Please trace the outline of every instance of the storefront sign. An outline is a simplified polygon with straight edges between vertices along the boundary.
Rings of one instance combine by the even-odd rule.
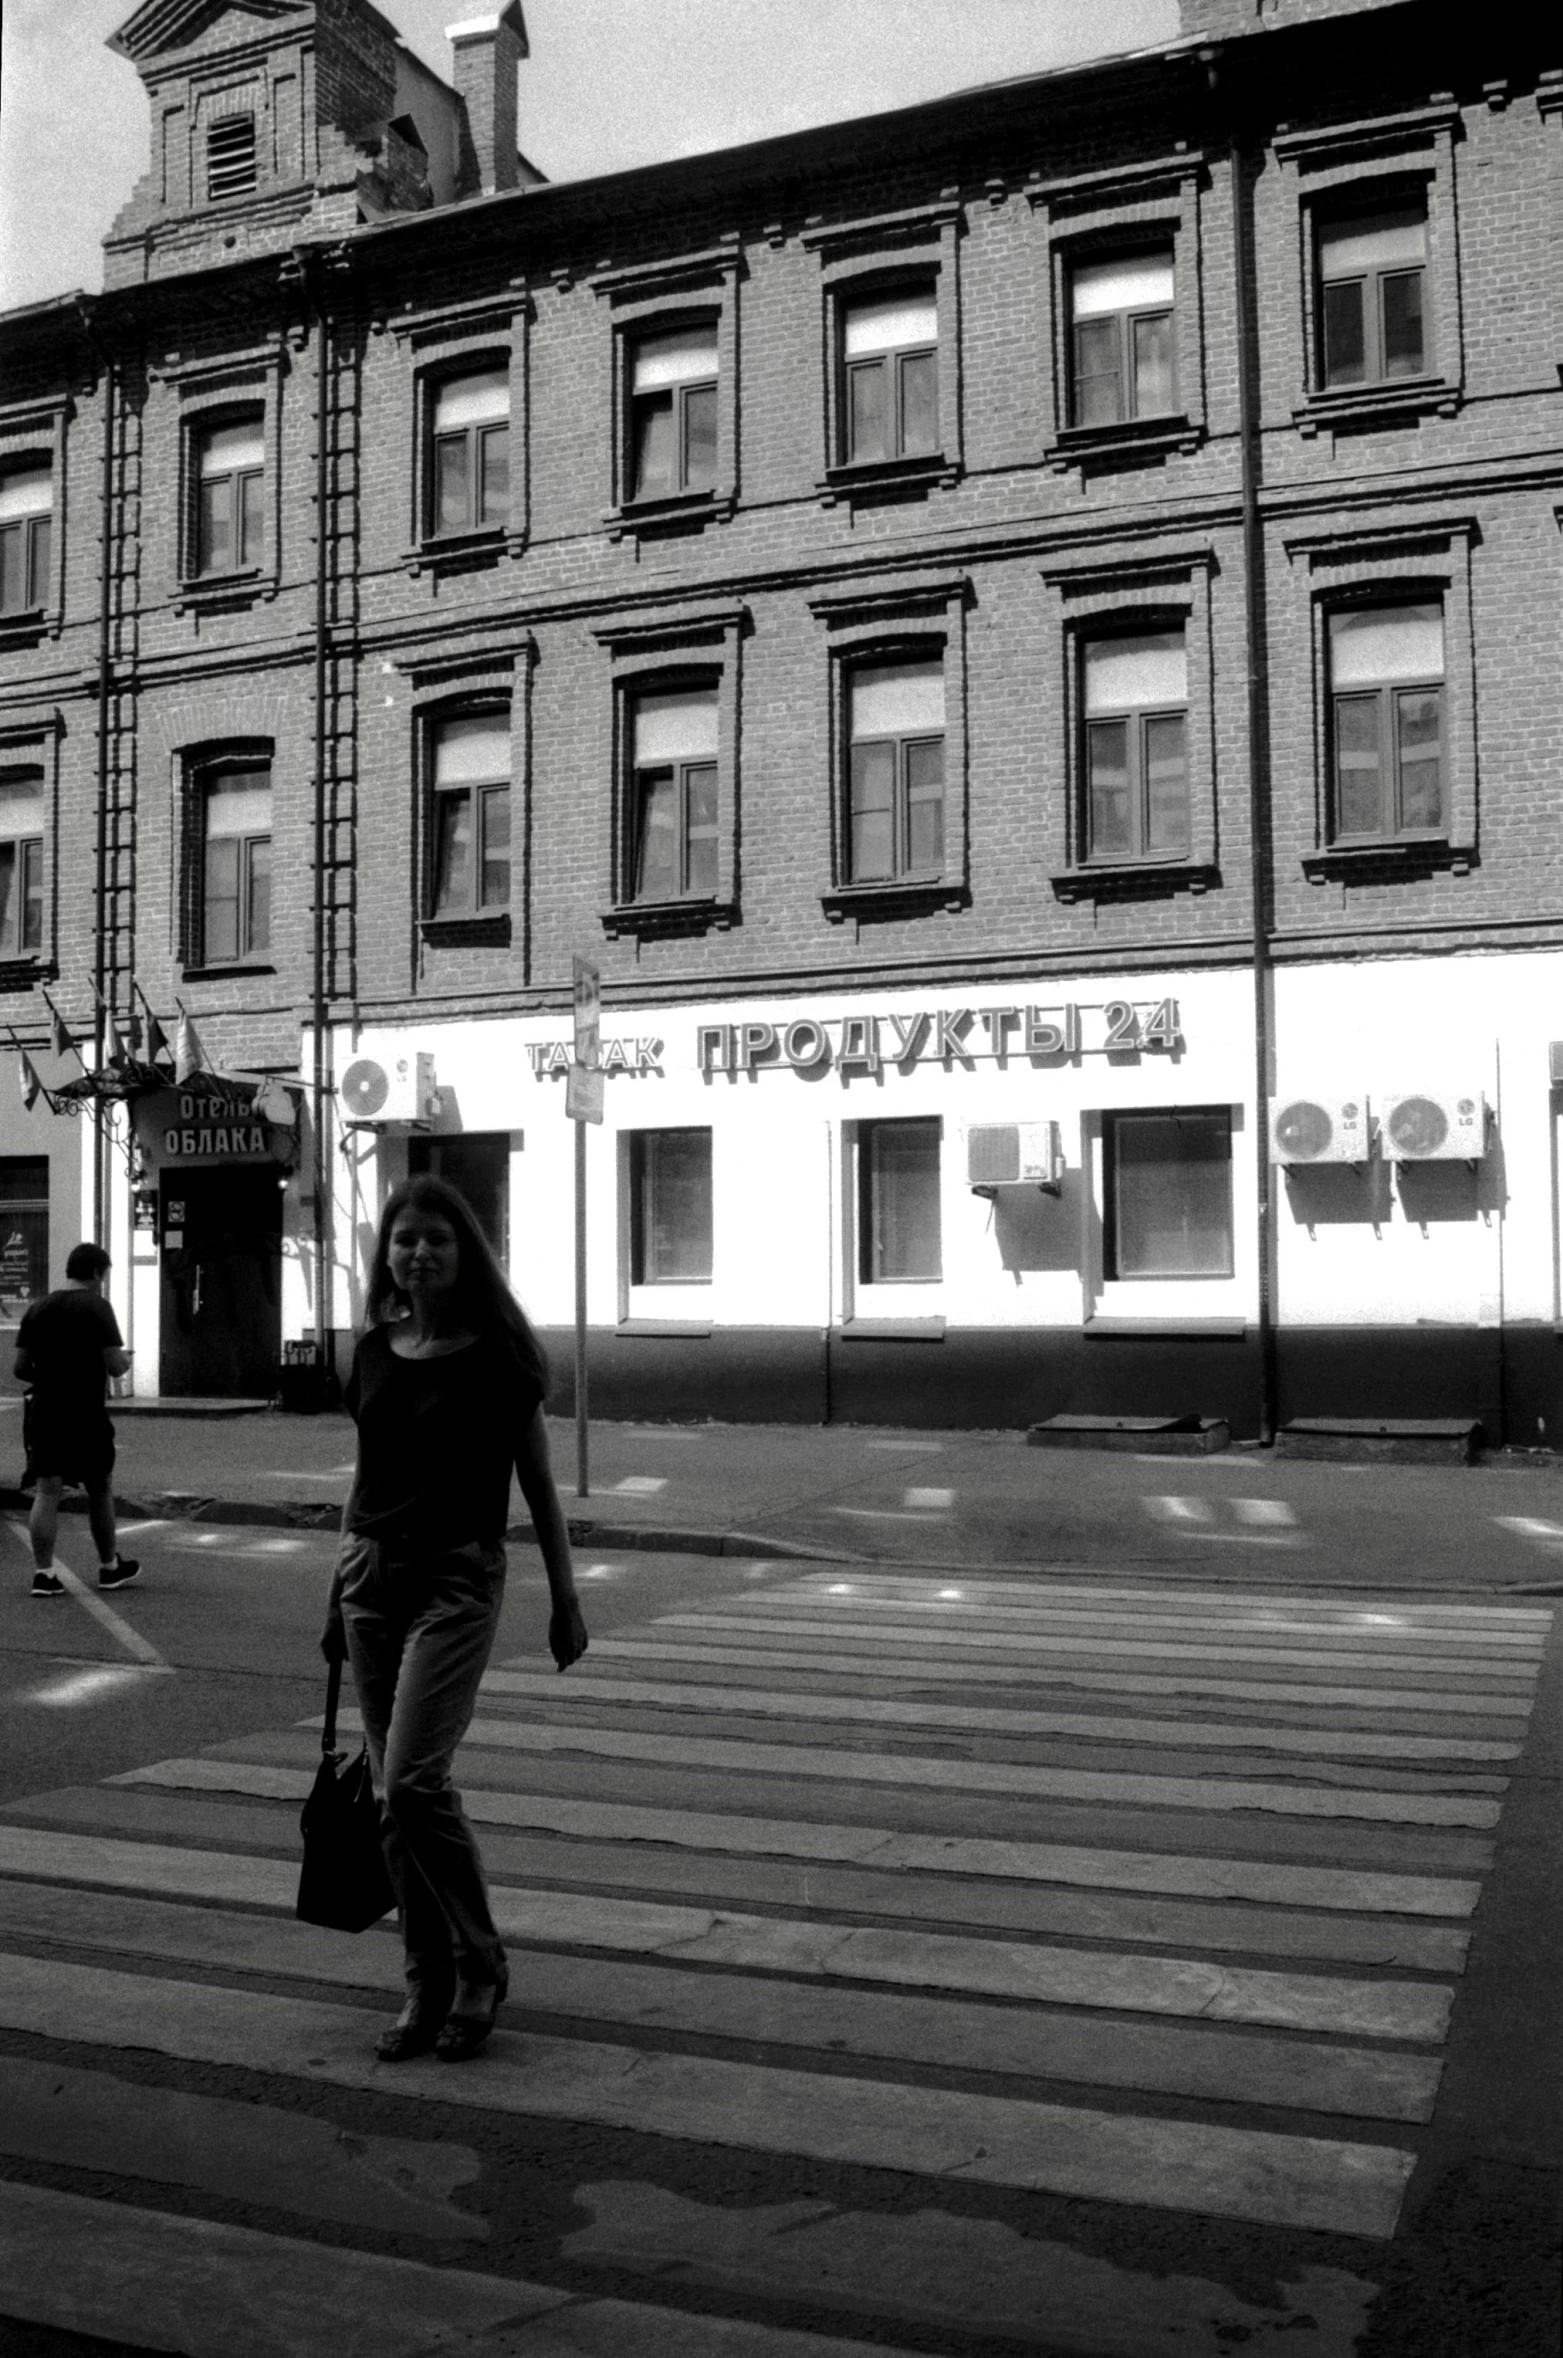
[[[661,1038],[606,1039],[600,1046],[600,1068],[603,1073],[662,1073],[664,1048]],[[526,1051],[538,1079],[555,1074],[566,1075],[573,1061],[572,1043],[562,1040],[528,1044]]]
[[[256,1117],[252,1092],[233,1093],[208,1084],[187,1089],[155,1091],[137,1101],[134,1114],[136,1136],[149,1165],[200,1164],[286,1160],[292,1146],[292,1132],[284,1132],[274,1145],[276,1126]]]
[[[833,1066],[845,1077],[938,1062],[947,1069],[975,1067],[978,1062],[1043,1063],[1085,1055],[1173,1051],[1183,1043],[1176,1000],[1006,1005],[881,1015],[856,1013],[827,1022],[805,1015],[779,1026],[766,1021],[701,1026],[696,1036],[698,1070],[704,1075],[780,1067],[808,1073]]]

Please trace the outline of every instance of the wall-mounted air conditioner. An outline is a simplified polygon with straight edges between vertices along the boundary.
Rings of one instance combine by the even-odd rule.
[[[966,1133],[968,1185],[975,1191],[989,1193],[998,1186],[1025,1185],[1056,1192],[1060,1188],[1063,1166],[1057,1124],[1042,1122],[970,1126]]]
[[[1387,1095],[1380,1100],[1379,1122],[1382,1151],[1386,1159],[1400,1163],[1482,1159],[1488,1150],[1488,1111],[1482,1091],[1442,1088],[1430,1091]]]
[[[432,1053],[418,1052],[378,1060],[362,1056],[348,1065],[337,1088],[340,1117],[347,1125],[429,1124],[439,1109],[434,1076],[434,1059]]]
[[[1370,1159],[1371,1129],[1367,1099],[1361,1093],[1345,1096],[1295,1098],[1278,1103],[1271,1122],[1272,1152],[1279,1163],[1290,1168],[1331,1164],[1360,1164]]]

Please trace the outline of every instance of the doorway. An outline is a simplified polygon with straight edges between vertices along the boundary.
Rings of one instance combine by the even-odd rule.
[[[165,1170],[161,1178],[161,1337],[159,1389],[164,1396],[272,1398],[277,1390],[281,1332],[280,1301],[282,1194],[275,1166],[205,1167]]]

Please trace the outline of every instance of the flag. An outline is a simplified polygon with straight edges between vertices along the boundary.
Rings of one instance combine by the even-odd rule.
[[[130,1061],[125,1044],[112,1015],[105,1009],[104,1022],[105,1053],[109,1066],[114,1069],[121,1069]]]
[[[175,1079],[182,1085],[201,1073],[211,1070],[193,1021],[185,1010],[181,1007],[177,1028],[175,1048]]]
[[[152,1064],[169,1054],[168,1040],[158,1020],[152,1010],[147,1005],[143,1032],[146,1060]]]
[[[142,1021],[138,1007],[133,998],[126,1012],[125,1038],[131,1059],[140,1062],[143,1052],[143,1032]]]
[[[30,1058],[25,1051],[20,1051],[19,1076],[23,1104],[26,1111],[31,1111],[42,1091],[41,1080]]]
[[[50,1001],[50,1012],[52,1019],[52,1032],[51,1045],[54,1053],[58,1055],[71,1054],[74,1044],[71,1035],[63,1019]]]

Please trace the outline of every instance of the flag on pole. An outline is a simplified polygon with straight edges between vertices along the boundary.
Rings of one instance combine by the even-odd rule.
[[[133,997],[126,1011],[125,1037],[131,1060],[140,1062],[143,1054],[143,1030],[141,1013]]]
[[[168,1040],[139,983],[136,987],[144,1012],[142,1035],[146,1060],[153,1065],[170,1054]]]
[[[74,1044],[72,1036],[55,1006],[48,1001],[52,1022],[51,1046],[54,1053],[58,1055],[70,1054],[73,1050]]]
[[[19,1051],[19,1077],[23,1104],[26,1111],[31,1111],[43,1089],[42,1082],[28,1054],[24,1051]]]
[[[113,1069],[121,1069],[130,1061],[124,1041],[111,1013],[105,1007],[104,1014],[104,1028],[105,1052],[108,1064]]]
[[[178,1083],[183,1084],[201,1073],[211,1070],[194,1023],[186,1010],[181,1005],[177,1027],[175,1049],[175,1078]]]

